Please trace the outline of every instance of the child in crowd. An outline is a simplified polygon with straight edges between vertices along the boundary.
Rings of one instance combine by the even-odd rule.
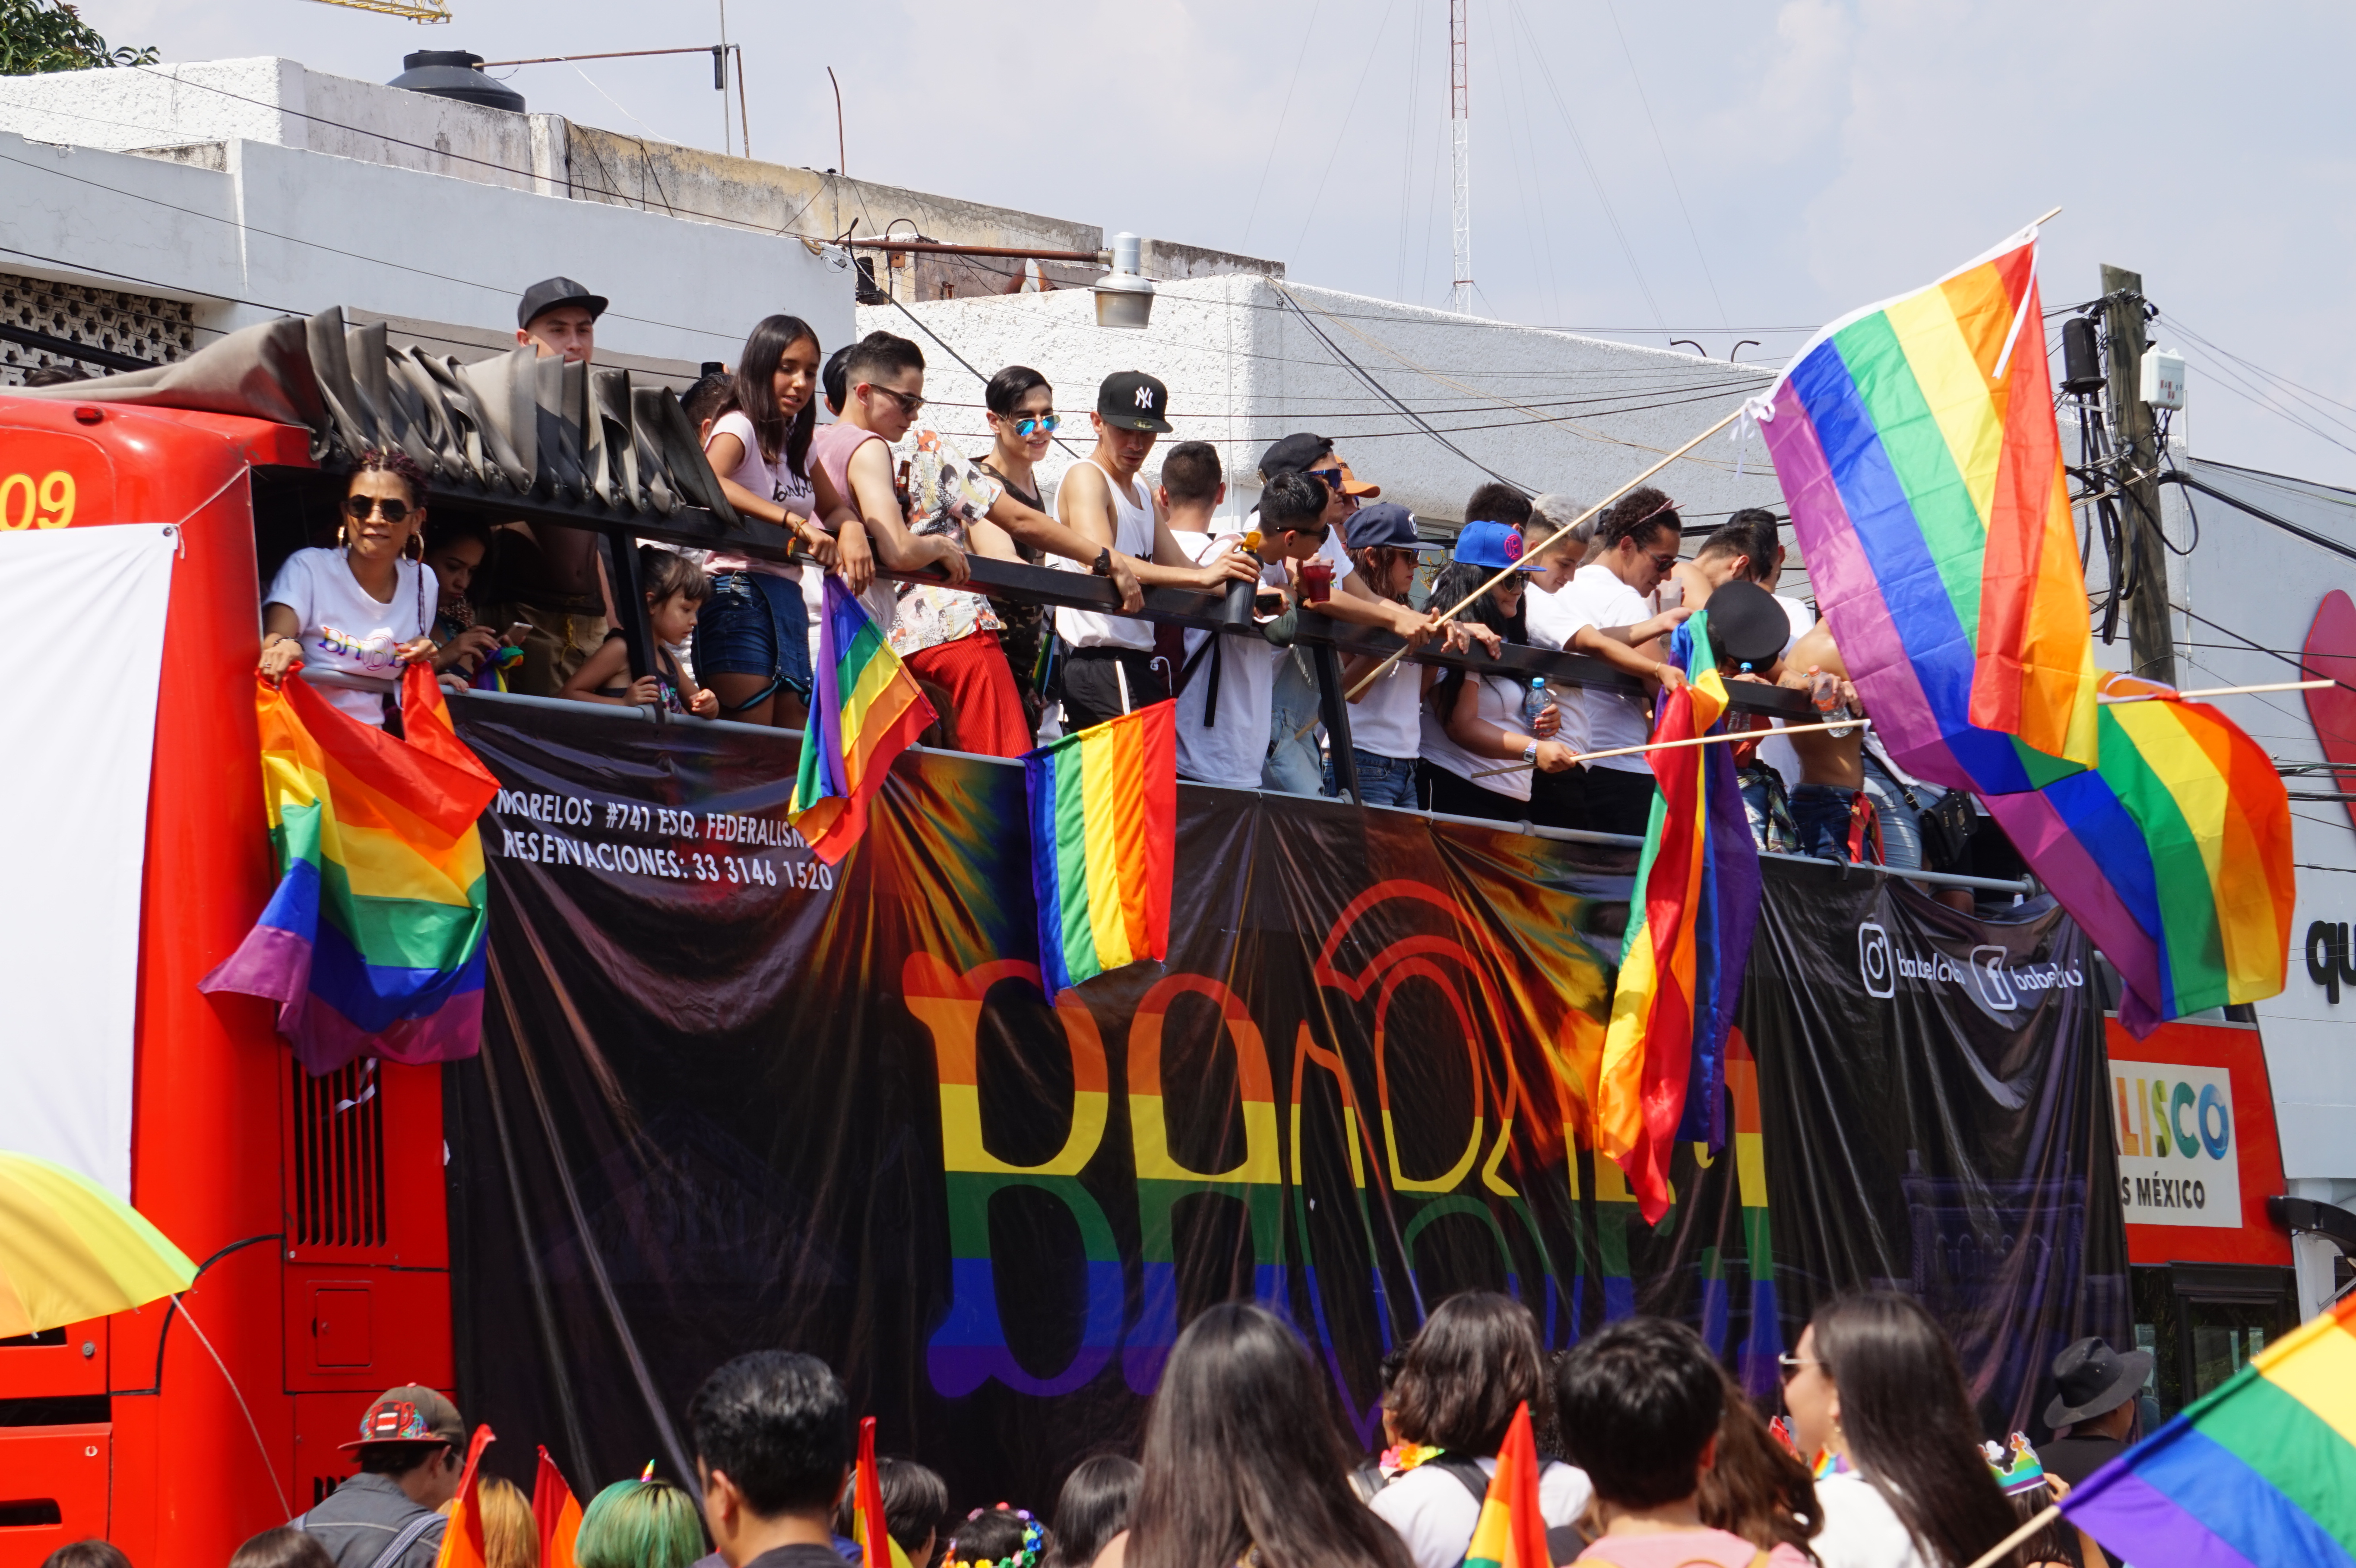
[[[1046,1535],[1043,1527],[1030,1512],[1001,1503],[990,1509],[975,1509],[958,1527],[948,1542],[943,1568],[1040,1568],[1046,1548]]]
[[[947,1483],[937,1472],[912,1460],[884,1455],[876,1460],[877,1482],[882,1498],[886,1532],[905,1554],[911,1568],[926,1568],[933,1560],[940,1529],[947,1521],[949,1505]],[[833,1527],[836,1535],[848,1540],[855,1538],[855,1498],[847,1491],[838,1507]]]
[[[699,446],[707,445],[713,423],[728,407],[734,389],[734,377],[723,368],[708,370],[680,394],[681,408],[689,422],[696,428]]]
[[[662,705],[670,714],[718,717],[719,700],[710,689],[700,687],[665,645],[684,641],[696,626],[699,609],[711,592],[710,581],[699,565],[676,553],[648,546],[639,549],[639,571],[651,629],[659,645],[653,650],[657,669],[624,687],[618,685],[627,668],[627,646],[620,631],[610,631],[604,644],[564,684],[559,695],[570,699],[627,706]]]
[[[1207,442],[1191,441],[1173,446],[1164,460],[1159,491],[1173,534],[1201,540],[1195,560],[1207,564],[1237,549],[1254,552],[1261,564],[1257,604],[1267,607],[1268,622],[1245,632],[1185,632],[1183,660],[1176,676],[1176,768],[1182,778],[1258,790],[1269,748],[1277,641],[1290,642],[1290,620],[1279,613],[1298,602],[1298,568],[1316,555],[1329,534],[1323,517],[1328,493],[1323,485],[1297,472],[1277,475],[1262,493],[1258,534],[1212,533],[1212,513],[1226,491],[1216,450]],[[1148,694],[1132,694],[1141,707]]]
[[[1773,1568],[1809,1568],[1809,1556],[1784,1539],[1763,1551],[1751,1541],[1704,1523],[1699,1502],[1703,1474],[1715,1464],[1727,1397],[1723,1376],[1707,1347],[1690,1328],[1665,1318],[1638,1317],[1612,1323],[1578,1346],[1561,1366],[1556,1391],[1564,1441],[1594,1488],[1601,1534],[1576,1561],[1610,1568],[1740,1568],[1763,1561]]]

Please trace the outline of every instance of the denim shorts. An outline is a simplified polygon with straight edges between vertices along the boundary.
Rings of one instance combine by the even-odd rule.
[[[1415,808],[1419,806],[1417,781],[1417,758],[1392,758],[1353,746],[1353,759],[1357,773],[1361,804]],[[1339,794],[1330,757],[1326,759],[1325,792],[1329,796]]]
[[[813,685],[809,658],[808,613],[798,581],[768,573],[724,571],[712,577],[712,592],[700,611],[694,636],[693,661],[699,679],[723,673],[769,677],[807,700]]]

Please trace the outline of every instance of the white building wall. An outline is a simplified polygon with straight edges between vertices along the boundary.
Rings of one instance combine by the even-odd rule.
[[[1675,353],[1467,317],[1248,274],[1158,283],[1151,326],[1142,331],[1098,328],[1087,290],[929,302],[910,307],[921,326],[894,304],[860,308],[859,329],[896,331],[924,347],[937,427],[963,443],[988,443],[980,378],[958,366],[943,343],[985,376],[1010,363],[1030,364],[1055,384],[1064,441],[1085,454],[1096,385],[1112,371],[1145,368],[1169,385],[1174,430],[1162,443],[1198,438],[1218,444],[1230,478],[1230,507],[1248,509],[1257,494],[1256,463],[1269,443],[1295,430],[1331,435],[1355,472],[1419,514],[1454,523],[1487,466],[1531,489],[1599,499],[1767,385],[1766,373]],[[1753,433],[1744,450],[1721,434],[1655,481],[1680,502],[1689,526],[1713,523],[1741,506],[1782,506],[1763,446]],[[1344,355],[1473,459],[1454,453],[1391,407],[1343,361]],[[1051,485],[1075,457],[1056,450],[1042,468]]]

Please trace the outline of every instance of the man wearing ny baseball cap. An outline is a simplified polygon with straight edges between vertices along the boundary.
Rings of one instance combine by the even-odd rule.
[[[387,1390],[361,1415],[357,1438],[339,1446],[355,1455],[360,1468],[318,1505],[291,1522],[326,1548],[339,1568],[434,1568],[446,1521],[437,1509],[457,1496],[467,1440],[459,1410],[441,1392],[419,1385]]]

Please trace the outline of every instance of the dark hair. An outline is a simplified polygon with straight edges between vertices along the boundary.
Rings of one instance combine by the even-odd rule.
[[[1697,552],[1697,558],[1730,555],[1744,556],[1749,560],[1748,579],[1772,587],[1775,574],[1775,554],[1779,543],[1777,518],[1764,508],[1747,508],[1734,513],[1726,523],[1709,535]]]
[[[93,379],[88,371],[77,366],[48,365],[25,369],[21,385],[32,389],[67,385]]]
[[[1529,1402],[1534,1421],[1543,1425],[1548,1394],[1535,1319],[1520,1301],[1495,1292],[1465,1292],[1440,1303],[1411,1342],[1395,1388],[1398,1424],[1403,1435],[1471,1457],[1495,1454],[1519,1403]]]
[[[850,344],[838,348],[826,361],[820,375],[821,389],[830,412],[839,416],[847,399],[847,364],[857,345]]]
[[[1783,1543],[1813,1556],[1808,1541],[1823,1528],[1810,1469],[1773,1435],[1740,1387],[1720,1366],[1724,1402],[1713,1466],[1700,1476],[1697,1506],[1704,1523],[1743,1538],[1759,1550],[1769,1552]]]
[[[855,1453],[852,1417],[846,1392],[826,1363],[814,1356],[781,1350],[764,1350],[738,1356],[712,1372],[690,1401],[687,1414],[696,1457],[704,1467],[728,1475],[755,1514],[769,1518],[790,1511],[830,1509]]]
[[[1019,401],[1031,390],[1051,385],[1040,372],[1026,366],[1011,365],[1002,368],[989,379],[984,389],[986,410],[1001,417],[1012,417]]]
[[[735,384],[734,376],[723,370],[707,371],[680,395],[681,409],[691,425],[699,426],[706,420],[715,419],[729,407],[734,399]]]
[[[1283,472],[1267,480],[1258,502],[1262,529],[1271,532],[1312,527],[1322,517],[1332,493],[1323,482],[1299,472]]]
[[[44,1561],[42,1568],[132,1568],[129,1559],[117,1546],[101,1538],[91,1537],[56,1548]]]
[[[422,508],[425,506],[428,485],[427,477],[423,468],[404,452],[395,448],[383,449],[369,447],[359,453],[351,477],[366,472],[382,472],[391,474],[401,480],[409,493],[412,505]]]
[[[318,1541],[308,1532],[288,1526],[279,1526],[262,1531],[244,1541],[229,1559],[228,1568],[335,1568],[335,1559]]]
[[[1393,546],[1368,546],[1351,549],[1346,552],[1355,570],[1363,575],[1370,591],[1377,579],[1387,572],[1395,558],[1405,557],[1413,560],[1418,552],[1411,549]],[[1402,603],[1411,603],[1413,581],[1410,578],[1408,588],[1395,602]]]
[[[708,598],[711,591],[711,581],[701,565],[680,553],[650,545],[641,545],[638,555],[638,569],[641,591],[650,604],[659,604],[674,594],[684,594],[691,603],[701,603]]]
[[[1532,510],[1530,499],[1518,487],[1498,481],[1491,481],[1477,487],[1466,503],[1464,520],[1494,521],[1517,528],[1528,520]]]
[[[483,545],[487,552],[491,543],[491,529],[478,518],[464,515],[435,516],[424,532],[423,548],[428,554],[459,539],[471,539]]]
[[[2105,1563],[2084,1563],[2076,1529],[2064,1519],[2056,1518],[2018,1547],[2014,1561],[2026,1563],[2060,1563],[2071,1568],[2107,1568]],[[2006,1499],[2015,1517],[2015,1529],[2028,1524],[2059,1500],[2048,1485]]]
[[[1498,606],[1489,592],[1482,592],[1464,610],[1462,616],[1479,622],[1510,644],[1527,644],[1526,592],[1510,614]],[[1426,603],[1436,610],[1460,603],[1495,573],[1494,569],[1452,560],[1439,574]],[[1450,668],[1426,697],[1430,709],[1443,724],[1469,676],[1463,668]]]
[[[909,370],[922,371],[926,361],[916,343],[881,330],[870,333],[854,345],[844,365],[846,396],[851,387]]]
[[[393,1477],[409,1475],[429,1461],[438,1460],[443,1454],[455,1452],[450,1444],[402,1442],[361,1445],[355,1450],[360,1473]]]
[[[755,428],[763,461],[775,464],[782,452],[793,475],[806,475],[806,459],[815,425],[816,401],[806,403],[789,424],[781,412],[775,394],[774,378],[784,355],[793,345],[806,339],[817,349],[820,345],[815,330],[798,316],[774,314],[759,322],[747,337],[734,380],[731,404],[746,415]]]
[[[1362,1503],[1347,1480],[1350,1466],[1317,1369],[1298,1336],[1279,1316],[1255,1304],[1230,1302],[1206,1308],[1178,1336],[1149,1413],[1139,1494],[1131,1512],[1126,1561],[1133,1568],[1226,1568],[1254,1548],[1259,1568],[1412,1568],[1399,1534]]]
[[[1725,1403],[1723,1381],[1716,1361],[1697,1335],[1685,1325],[1661,1317],[1636,1317],[1612,1323],[1574,1349],[1560,1369],[1558,1391],[1563,1435],[1573,1462],[1586,1471],[1599,1499],[1625,1508],[1655,1508],[1696,1494],[1700,1455],[1720,1427]]]
[[[1969,1563],[2018,1528],[2014,1516],[1980,1451],[1977,1423],[1951,1341],[1926,1310],[1912,1298],[1888,1291],[1840,1296],[1817,1310],[1812,1320],[1815,1355],[1839,1394],[1842,1424],[1851,1458],[1859,1472],[1881,1492],[1926,1557]]]
[[[1121,1455],[1100,1455],[1083,1460],[1067,1477],[1058,1495],[1053,1517],[1053,1544],[1049,1558],[1050,1568],[1087,1568],[1115,1535],[1127,1527],[1143,1473],[1140,1464]]]
[[[948,1513],[949,1500],[946,1480],[937,1473],[913,1460],[887,1456],[876,1459],[877,1484],[882,1499],[886,1531],[913,1559],[930,1537],[937,1536]],[[833,1531],[847,1539],[853,1534],[855,1499],[847,1492],[839,1504]],[[912,1563],[912,1568],[926,1568],[923,1563]]]
[[[1652,539],[1661,528],[1681,532],[1682,524],[1672,499],[1664,492],[1649,485],[1628,493],[1601,516],[1599,536],[1607,552],[1624,539],[1633,539],[1641,546]]]
[[[1037,1568],[1045,1554],[1044,1529],[1032,1516],[1001,1503],[992,1508],[975,1509],[957,1527],[948,1544],[946,1561],[994,1564],[1012,1561],[1012,1568]],[[1030,1537],[1034,1525],[1041,1531],[1038,1538]]]
[[[1161,484],[1166,488],[1173,502],[1207,505],[1215,501],[1225,476],[1216,449],[1207,442],[1189,441],[1177,443],[1165,454],[1161,471]]]

